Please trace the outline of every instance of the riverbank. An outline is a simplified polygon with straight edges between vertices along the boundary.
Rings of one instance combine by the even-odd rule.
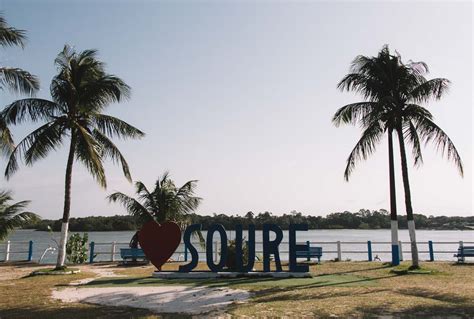
[[[312,279],[227,279],[207,281],[203,280],[159,280],[151,278],[153,266],[123,267],[115,263],[79,266],[81,273],[76,275],[27,277],[30,272],[45,266],[23,263],[10,265],[0,264],[0,317],[13,318],[33,317],[38,318],[96,318],[112,316],[119,318],[156,318],[156,307],[162,300],[154,291],[172,287],[223,289],[250,292],[249,300],[235,302],[216,310],[220,315],[245,316],[260,316],[361,317],[436,317],[467,318],[474,313],[474,279],[472,275],[474,264],[459,265],[451,262],[423,263],[430,273],[400,275],[392,272],[393,268],[381,263],[355,262],[325,262],[320,265],[311,265]],[[80,296],[70,302],[63,302],[52,298],[53,291],[72,289],[94,289],[93,300],[102,300],[102,305],[79,302]],[[151,305],[155,307],[131,308],[122,305],[138,304],[122,300],[125,295],[131,301],[134,297],[144,305]],[[183,304],[193,301],[196,296],[190,295],[179,301]],[[188,316],[181,307],[176,307],[174,315]],[[178,267],[176,263],[166,265],[164,270]],[[71,287],[70,284],[81,280],[83,285]],[[117,306],[112,306],[111,300],[116,300]],[[136,297],[133,291],[141,291]],[[207,315],[215,313],[208,309]],[[402,267],[409,266],[405,262]]]

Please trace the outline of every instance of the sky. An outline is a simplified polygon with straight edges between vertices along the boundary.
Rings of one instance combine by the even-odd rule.
[[[432,144],[424,148],[425,164],[419,168],[409,167],[414,211],[427,215],[472,215],[473,209],[473,63],[472,2],[430,2],[208,1],[50,1],[0,0],[0,8],[11,25],[29,31],[26,49],[0,49],[1,64],[23,68],[40,77],[41,87],[38,97],[49,98],[49,84],[56,71],[53,60],[67,43],[79,50],[98,48],[101,59],[107,63],[107,71],[120,77],[132,87],[132,98],[127,102],[110,105],[106,112],[123,119],[147,133],[145,139],[116,142],[130,163],[133,178],[151,186],[168,169],[178,186],[193,178],[199,180],[197,194],[204,199],[197,213],[241,214],[268,211],[278,215],[294,210],[313,215],[349,210],[389,208],[387,142],[382,140],[373,156],[358,164],[348,183],[343,178],[345,161],[360,135],[360,128],[351,126],[335,127],[331,121],[333,114],[343,105],[361,100],[361,96],[337,90],[336,85],[348,71],[351,62],[358,54],[373,56],[386,44],[401,54],[404,60],[425,61],[430,67],[429,77],[446,77],[452,82],[449,93],[441,100],[424,105],[433,113],[435,120],[453,140],[464,161],[465,177],[461,178],[454,165],[437,153]],[[16,200],[31,199],[30,209],[46,218],[60,218],[62,214],[67,142],[61,150],[51,154],[31,167],[23,167],[8,181],[0,177],[0,187],[13,190]],[[104,197],[116,190],[133,195],[133,187],[123,176],[119,167],[107,163],[108,190],[101,189],[79,162],[73,172],[71,216],[126,214],[125,210],[117,204],[109,204]],[[399,213],[404,216],[403,190],[398,153],[396,146],[397,189]],[[16,140],[21,139],[37,125],[27,124],[13,128]],[[21,97],[2,92],[0,98],[1,106]],[[1,157],[0,170],[4,170],[7,161]]]

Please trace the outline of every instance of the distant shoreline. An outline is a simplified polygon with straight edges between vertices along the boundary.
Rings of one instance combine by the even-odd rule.
[[[243,215],[233,215],[219,214],[207,215],[189,214],[189,224],[202,224],[203,230],[207,229],[213,224],[222,224],[226,230],[234,230],[236,225],[242,225],[245,230],[249,224],[253,224],[257,230],[262,229],[263,224],[276,224],[284,230],[288,230],[290,224],[308,224],[308,229],[332,230],[336,229],[365,230],[390,229],[390,213],[384,209],[376,210],[370,210],[362,209],[357,212],[343,212],[333,213],[323,216],[304,215],[299,212],[294,211],[288,214],[276,216],[269,212],[256,214],[249,212]],[[135,231],[141,227],[131,215],[116,215],[114,216],[95,216],[71,218],[69,226],[70,231],[88,232],[97,231]],[[474,230],[474,216],[427,216],[420,214],[414,214],[416,228],[422,230]],[[32,229],[42,231],[50,229],[54,231],[61,231],[61,220],[52,220],[44,219],[24,226],[24,229]],[[399,229],[403,230],[407,228],[406,216],[398,216]]]

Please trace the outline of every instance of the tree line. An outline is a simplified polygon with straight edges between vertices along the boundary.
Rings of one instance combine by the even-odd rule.
[[[375,210],[362,209],[357,212],[346,211],[333,213],[323,216],[304,215],[300,212],[293,211],[287,214],[275,215],[267,211],[256,214],[249,212],[243,215],[233,215],[219,214],[207,215],[189,214],[189,223],[201,223],[204,230],[214,223],[222,224],[227,229],[234,229],[236,225],[241,224],[245,227],[250,224],[254,224],[257,229],[261,229],[263,224],[270,223],[276,224],[286,231],[291,223],[307,223],[310,229],[389,229],[391,225],[388,211],[383,209]],[[140,225],[133,216],[123,215],[113,216],[94,216],[70,219],[70,231],[132,231],[140,229]],[[422,214],[414,214],[414,218],[419,229],[453,230],[458,229],[474,229],[474,216],[463,217],[453,216],[426,216]],[[54,231],[61,231],[61,220],[46,220],[34,221],[24,226],[25,229],[35,229],[41,231],[48,231],[48,226]],[[407,229],[408,225],[406,216],[398,216],[399,229]]]

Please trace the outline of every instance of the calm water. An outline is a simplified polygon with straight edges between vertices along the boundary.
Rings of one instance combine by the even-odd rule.
[[[373,241],[372,248],[374,256],[378,255],[383,261],[390,261],[390,230],[312,230],[297,233],[297,240],[301,242],[310,241],[312,246],[323,246],[323,260],[329,260],[337,257],[337,241],[341,241],[342,259],[361,260],[367,260],[367,240]],[[428,239],[434,241],[435,260],[457,260],[452,256],[457,250],[459,241],[474,244],[474,230],[457,231],[419,230],[416,235],[419,243],[420,259],[428,260]],[[18,230],[10,235],[11,247],[10,260],[23,260],[27,259],[28,243],[31,239],[34,243],[33,260],[37,262],[47,247],[57,247],[53,239],[59,241],[60,234],[28,230]],[[111,260],[112,242],[117,242],[115,259],[120,259],[120,248],[128,247],[129,242],[134,233],[133,231],[120,231],[118,232],[89,232],[89,241],[94,241],[96,245],[95,252],[98,256],[95,260],[100,261]],[[399,230],[399,237],[402,242],[403,257],[410,260],[409,239],[408,230]],[[283,241],[280,245],[281,258],[284,260],[288,259],[288,234],[285,230]],[[256,243],[257,255],[262,249],[262,236],[261,231],[256,231]],[[50,263],[55,261],[56,253],[47,253],[42,263]],[[183,259],[183,245],[180,245],[173,259]],[[4,260],[5,253],[5,243],[0,243],[0,260]],[[200,246],[195,244],[200,252],[200,259],[204,261],[205,257]],[[231,239],[235,238],[235,231],[228,231],[228,237]],[[218,236],[214,235],[217,241]],[[246,231],[243,236],[246,237]]]

